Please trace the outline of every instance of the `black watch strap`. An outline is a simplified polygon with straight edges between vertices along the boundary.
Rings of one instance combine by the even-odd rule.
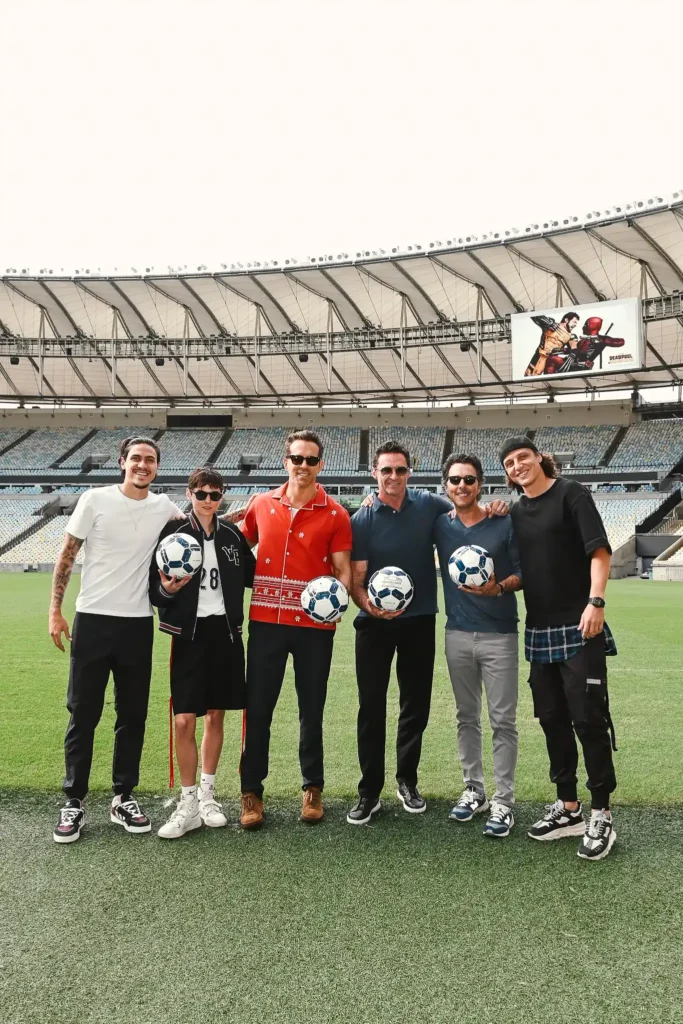
[[[605,599],[598,597],[590,597],[588,603],[598,608],[605,608]]]

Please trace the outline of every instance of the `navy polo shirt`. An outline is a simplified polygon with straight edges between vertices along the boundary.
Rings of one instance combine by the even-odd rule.
[[[400,509],[396,510],[381,501],[375,493],[373,506],[361,507],[351,518],[353,540],[352,561],[368,561],[368,569],[365,581],[366,587],[373,573],[387,566],[396,566],[408,573],[414,583],[414,596],[403,616],[435,615],[437,611],[437,585],[432,536],[435,521],[452,507],[448,500],[430,492],[407,490],[405,499]],[[360,610],[359,616],[367,617],[367,612]]]
[[[464,545],[474,544],[486,549],[493,559],[496,580],[500,582],[512,574],[521,577],[520,559],[511,516],[485,518],[475,525],[467,527],[456,517],[452,519],[445,515],[435,521],[434,538],[438,553],[443,584],[447,618],[447,629],[474,632],[516,633],[518,618],[515,593],[506,593],[500,597],[479,597],[460,590],[450,577],[448,570],[448,561],[454,550]]]

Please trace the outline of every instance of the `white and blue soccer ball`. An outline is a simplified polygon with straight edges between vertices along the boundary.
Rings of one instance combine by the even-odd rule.
[[[449,558],[448,567],[449,574],[454,583],[463,586],[477,587],[485,585],[494,573],[494,563],[489,553],[483,548],[474,544],[462,546],[455,550]]]
[[[301,599],[302,608],[313,621],[327,624],[337,622],[348,608],[349,598],[347,590],[342,582],[331,576],[320,576],[310,581],[302,592]]]
[[[156,561],[158,566],[164,574],[168,576],[181,578],[194,575],[200,568],[202,564],[202,550],[199,542],[192,537],[182,533],[176,533],[165,538],[159,543],[156,553]]]
[[[370,579],[368,586],[368,595],[371,602],[380,610],[391,612],[403,610],[410,604],[414,594],[413,582],[409,575],[399,567],[387,566],[375,572]]]

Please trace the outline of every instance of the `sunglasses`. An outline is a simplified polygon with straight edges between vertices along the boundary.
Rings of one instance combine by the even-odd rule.
[[[301,466],[305,462],[308,467],[316,467],[321,461],[319,456],[289,455],[285,457],[290,460],[294,466]]]
[[[464,476],[454,475],[448,477],[448,481],[451,485],[458,486],[462,480],[468,487],[474,485],[477,481],[477,476],[475,475],[469,474]]]
[[[208,497],[212,502],[216,502],[220,501],[223,495],[223,491],[210,491],[198,490],[191,493],[200,501],[205,501]]]
[[[379,472],[383,477],[387,477],[395,472],[399,476],[404,476],[409,472],[408,467],[403,466],[390,467],[386,466],[381,468]]]

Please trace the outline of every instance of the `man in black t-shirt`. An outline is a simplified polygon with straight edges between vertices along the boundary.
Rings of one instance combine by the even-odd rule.
[[[499,456],[510,482],[522,495],[511,510],[520,556],[526,611],[525,652],[530,665],[530,680],[535,714],[544,730],[550,762],[550,777],[557,787],[557,799],[543,819],[534,824],[527,835],[543,842],[567,836],[583,836],[577,855],[594,861],[607,856],[616,838],[608,800],[616,785],[612,756],[614,737],[607,692],[606,655],[616,653],[613,638],[604,621],[604,594],[609,575],[611,550],[601,518],[589,492],[578,482],[557,477],[553,457],[541,453],[528,437],[512,437],[503,444]],[[577,736],[582,746],[591,797],[591,817],[587,826],[577,796]]]

